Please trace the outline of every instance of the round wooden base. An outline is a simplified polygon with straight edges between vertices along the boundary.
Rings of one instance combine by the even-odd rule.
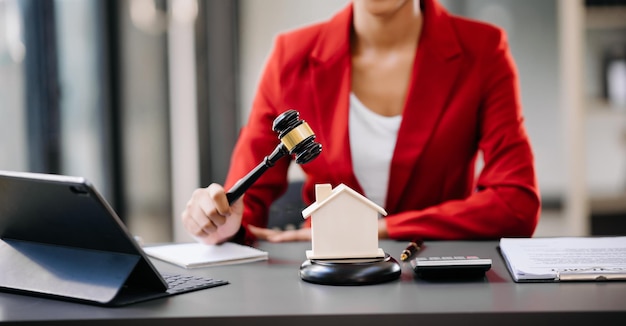
[[[381,283],[398,279],[401,273],[401,268],[399,263],[392,257],[385,253],[385,258],[365,259],[320,260],[307,260],[303,262],[300,268],[300,276],[302,280],[312,283],[328,285],[361,285]]]

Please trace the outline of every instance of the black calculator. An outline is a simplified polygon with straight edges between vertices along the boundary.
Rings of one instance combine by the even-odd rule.
[[[484,277],[486,272],[491,268],[492,260],[487,258],[481,258],[477,256],[433,256],[429,257],[415,257],[410,262],[413,269],[416,275],[421,278],[436,279],[456,279],[477,278]]]

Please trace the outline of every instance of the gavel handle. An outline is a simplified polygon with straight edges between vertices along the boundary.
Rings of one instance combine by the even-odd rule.
[[[288,151],[284,145],[280,142],[272,153],[264,158],[263,162],[260,163],[245,176],[236,182],[233,186],[226,194],[229,204],[231,204],[243,195],[246,190],[269,168],[275,165],[275,164],[279,159],[288,154]]]

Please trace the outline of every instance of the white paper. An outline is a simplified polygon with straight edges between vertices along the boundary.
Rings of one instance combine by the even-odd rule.
[[[144,247],[144,250],[149,256],[174,264],[187,268],[194,268],[230,264],[235,264],[263,260],[268,260],[268,253],[252,247],[229,242],[218,245],[207,245],[200,243],[183,243]]]
[[[500,243],[500,249],[510,270],[512,275],[516,281],[523,280],[558,280],[560,274],[569,273],[617,273],[626,274],[626,237],[557,237],[555,238],[501,238]]]

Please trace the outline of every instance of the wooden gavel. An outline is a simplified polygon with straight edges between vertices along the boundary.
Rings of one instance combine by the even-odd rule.
[[[272,153],[265,157],[263,161],[236,183],[226,194],[229,204],[231,204],[236,200],[269,168],[273,166],[281,158],[287,155],[295,155],[295,160],[297,164],[305,164],[316,158],[321,152],[323,146],[315,141],[315,135],[309,125],[303,120],[299,119],[299,113],[294,110],[288,110],[280,115],[274,120],[272,130],[278,133],[278,137],[281,141],[276,147]]]

